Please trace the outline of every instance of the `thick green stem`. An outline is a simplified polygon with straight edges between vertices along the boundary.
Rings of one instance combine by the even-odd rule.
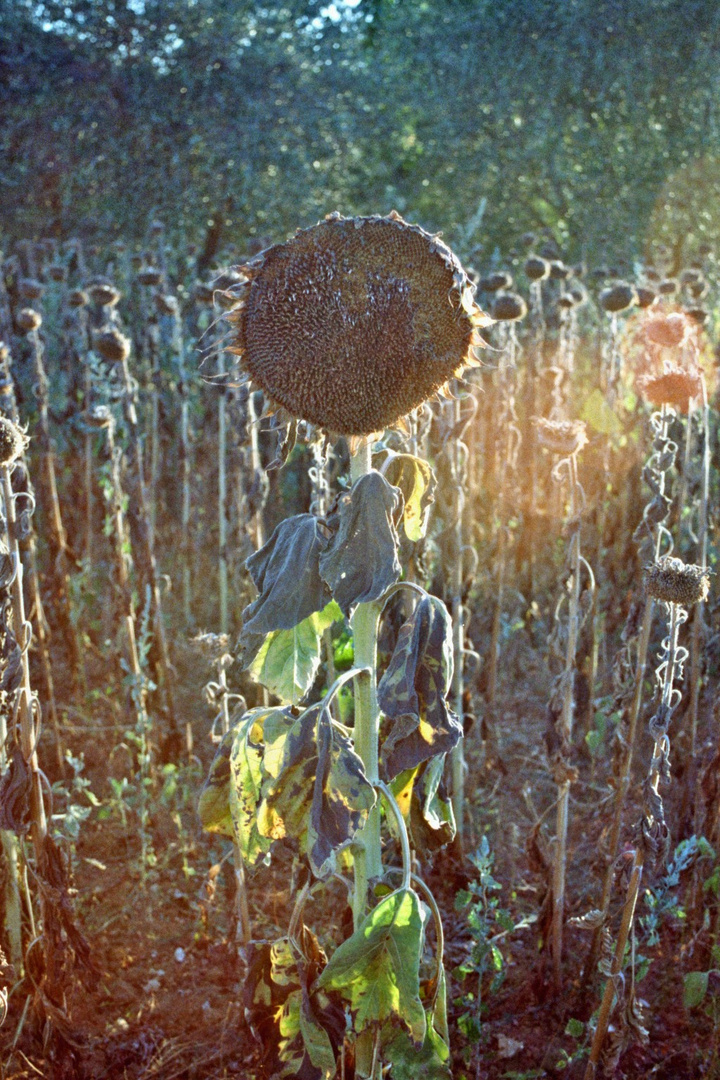
[[[379,711],[377,699],[377,635],[380,607],[376,601],[357,605],[351,621],[353,634],[355,667],[368,668],[368,674],[357,680],[354,703],[354,735],[355,749],[363,762],[368,781],[376,787],[379,777],[378,761],[379,747]],[[355,885],[353,903],[354,924],[357,929],[366,913],[369,880],[382,876],[380,825],[380,806],[377,802],[358,837],[355,858]],[[351,478],[353,483],[371,470],[370,444],[364,443],[351,459]]]

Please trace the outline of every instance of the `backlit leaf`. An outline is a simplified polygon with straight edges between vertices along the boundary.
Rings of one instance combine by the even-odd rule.
[[[443,782],[445,755],[433,758],[421,767],[415,785],[411,807],[411,817],[410,828],[413,844],[417,851],[426,854],[433,853],[452,841],[456,833],[456,824],[452,804]]]
[[[451,750],[462,736],[462,726],[458,718],[449,710],[445,699],[451,684],[453,667],[453,651],[451,622],[445,605],[436,597],[423,597],[408,620],[401,627],[390,663],[378,687],[378,700],[383,713],[393,722],[382,746],[381,761],[386,774],[389,778],[426,760]]]
[[[298,704],[311,688],[317,674],[321,660],[322,633],[335,621],[342,618],[342,613],[335,602],[331,601],[323,611],[316,612],[291,629],[277,630],[265,638],[249,668],[250,675],[285,703]]]
[[[404,1024],[415,1046],[423,1045],[426,1034],[426,1017],[419,995],[419,965],[424,937],[423,917],[418,897],[412,890],[400,889],[381,900],[351,937],[341,944],[332,956],[316,983],[317,988],[338,990],[356,1013],[356,1029],[359,1033],[370,1025],[396,1018]]]
[[[429,510],[433,502],[436,483],[432,469],[424,460],[409,454],[395,454],[388,462],[383,474],[390,484],[402,491],[404,499],[403,524],[408,539],[416,543],[425,535]]]
[[[198,812],[203,830],[233,838],[234,834],[230,804],[230,783],[231,779],[230,758],[234,733],[234,726],[221,739],[211,764],[209,773],[199,797]]]
[[[374,788],[367,780],[362,761],[355,751],[352,742],[332,725],[330,714],[326,711],[320,715],[317,731],[318,761],[309,823],[308,854],[313,871],[320,878],[333,871],[335,854],[349,843],[364,823],[376,799]]]
[[[260,799],[263,779],[263,736],[265,721],[277,713],[285,715],[281,710],[262,708],[252,710],[244,715],[235,728],[230,757],[231,778],[230,793],[230,806],[236,842],[245,860],[252,865],[260,855],[266,853],[270,846],[270,841],[259,833],[257,825],[257,810]]]
[[[377,599],[400,577],[401,569],[397,551],[398,539],[394,519],[402,511],[402,494],[399,489],[393,487],[374,469],[357,480],[350,492],[341,497],[336,523],[337,531],[329,546],[320,556],[320,573],[345,615],[349,616],[357,604]]]

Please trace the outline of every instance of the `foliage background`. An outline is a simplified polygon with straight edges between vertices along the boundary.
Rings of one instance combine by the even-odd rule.
[[[46,235],[142,240],[153,215],[162,217],[175,240],[207,235],[205,258],[224,244],[279,238],[337,208],[347,214],[398,211],[430,228],[438,228],[467,255],[488,260],[496,248],[510,248],[524,230],[546,225],[574,259],[645,255],[649,242],[661,238],[676,248],[718,238],[720,182],[720,8],[715,0],[426,0],[337,0],[337,5],[308,0],[261,4],[240,0],[4,0],[0,5],[0,192],[5,239]]]

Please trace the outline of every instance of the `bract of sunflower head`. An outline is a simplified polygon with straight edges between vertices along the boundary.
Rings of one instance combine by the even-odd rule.
[[[363,437],[391,427],[431,397],[466,366],[476,364],[472,349],[482,344],[477,329],[491,321],[474,302],[474,285],[446,243],[393,213],[387,216],[344,218],[337,213],[256,256],[240,268],[247,281],[232,289],[233,304],[226,316],[232,327],[229,351],[239,356],[241,367],[274,405],[283,407],[290,416],[310,422],[327,433]]]

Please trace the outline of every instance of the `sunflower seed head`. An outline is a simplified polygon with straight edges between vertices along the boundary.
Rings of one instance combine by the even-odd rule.
[[[646,588],[649,595],[655,599],[669,603],[675,603],[687,607],[691,606],[706,599],[709,591],[709,571],[697,565],[685,564],[680,558],[665,556],[644,568]]]

